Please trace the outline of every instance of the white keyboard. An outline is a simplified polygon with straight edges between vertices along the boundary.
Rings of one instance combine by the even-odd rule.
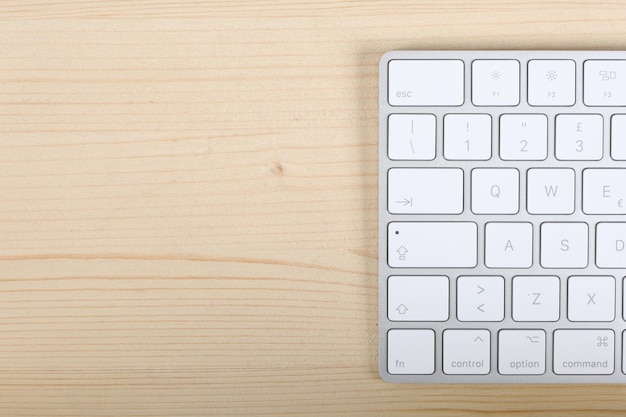
[[[626,383],[626,283],[626,51],[396,51],[385,54],[380,61],[380,111],[379,306],[380,374],[387,381],[430,383]]]

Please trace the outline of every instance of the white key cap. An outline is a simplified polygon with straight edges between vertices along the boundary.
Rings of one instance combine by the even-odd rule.
[[[542,114],[505,114],[500,117],[500,157],[504,160],[543,160],[547,158],[547,116]]]
[[[431,160],[435,159],[436,125],[435,116],[430,114],[391,114],[388,119],[388,155],[390,159],[397,160]]]
[[[461,330],[445,330],[443,333],[443,371],[447,374],[465,374],[484,375],[489,373],[490,369],[490,334],[488,330],[481,329],[477,330],[471,329],[465,329]]]
[[[390,267],[426,267],[472,268],[477,265],[477,225],[472,222],[391,222],[388,226],[388,263]]]
[[[519,210],[519,171],[516,169],[500,168],[492,168],[488,169],[476,169],[472,170],[471,179],[471,202],[472,212],[479,214],[516,214]]]
[[[460,276],[457,281],[457,316],[459,321],[502,321],[504,318],[504,279],[500,276]]]
[[[593,114],[589,115],[571,114],[561,115],[556,116],[556,123],[555,148],[556,158],[560,160],[598,160],[602,158],[603,150],[603,119],[601,115]]]
[[[391,276],[388,280],[388,319],[394,321],[444,321],[448,319],[449,315],[449,281],[447,276]]]
[[[388,100],[390,105],[395,106],[459,106],[463,104],[464,98],[464,63],[460,60],[390,60],[388,67]]]
[[[420,214],[457,214],[463,212],[463,171],[458,168],[393,168],[388,171],[388,209],[390,213],[397,214],[405,213]]]
[[[582,204],[584,213],[589,214],[626,214],[626,169],[585,169],[583,172],[583,181]]]
[[[528,268],[532,266],[532,239],[533,235],[531,223],[505,223],[489,222],[485,228],[485,263],[487,267],[494,268]]]
[[[474,105],[481,106],[515,106],[519,104],[520,77],[520,66],[518,60],[474,60],[472,63],[472,101]]]
[[[614,373],[614,333],[612,330],[580,329],[571,330],[556,330],[554,333],[554,373],[559,374],[584,375],[606,375]]]
[[[511,375],[536,375],[545,373],[546,347],[545,331],[541,330],[501,330],[498,335],[498,370],[500,374]]]
[[[571,169],[549,169],[529,169],[527,176],[527,208],[529,213],[534,214],[570,214],[574,212],[575,172]]]
[[[596,263],[599,268],[626,268],[626,223],[609,222],[611,223],[598,223],[596,229]]]
[[[590,106],[622,106],[626,105],[626,61],[622,60],[585,60],[583,69],[584,79],[583,92],[585,105]]]
[[[391,374],[430,374],[434,373],[435,361],[435,340],[434,331],[427,329],[393,329],[388,332],[387,348],[388,362],[388,372]]]
[[[611,119],[611,157],[615,160],[626,160],[626,116],[624,113],[619,115],[613,115]]]
[[[575,104],[575,62],[572,60],[531,60],[528,64],[528,100],[530,105],[535,106],[570,106]]]
[[[615,279],[611,276],[573,276],[568,279],[568,320],[573,321],[613,321],[615,317]]]
[[[586,223],[543,223],[541,226],[541,234],[540,263],[545,268],[583,268],[587,266],[588,260],[588,227]]]
[[[444,158],[450,160],[488,160],[491,156],[491,117],[486,114],[449,114],[444,117]]]
[[[514,320],[522,322],[539,321],[556,321],[559,319],[560,303],[560,279],[556,276],[514,276],[512,283],[512,290],[513,294],[512,301],[512,315]]]

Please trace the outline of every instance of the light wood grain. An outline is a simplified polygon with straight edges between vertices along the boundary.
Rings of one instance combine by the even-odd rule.
[[[0,416],[524,416],[622,416],[626,411],[625,386],[423,386],[386,384],[377,376],[377,62],[386,49],[626,48],[626,3],[619,1],[309,1],[33,1],[0,1],[0,282]]]

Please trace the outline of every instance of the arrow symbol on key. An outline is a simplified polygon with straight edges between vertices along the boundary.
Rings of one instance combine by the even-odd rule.
[[[482,287],[478,285],[477,284],[477,288],[480,290],[476,293],[479,294],[480,294],[486,290]]]
[[[481,305],[477,307],[478,310],[484,313],[484,312],[483,308],[485,304],[481,304]]]
[[[404,198],[404,199],[400,201],[396,201],[396,203],[401,204],[403,204],[403,206],[411,205],[412,207],[412,198],[410,199]]]

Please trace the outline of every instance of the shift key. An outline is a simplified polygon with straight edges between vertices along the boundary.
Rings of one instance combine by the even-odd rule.
[[[405,268],[468,268],[477,266],[477,225],[472,222],[391,222],[388,226],[388,263],[390,267]]]

